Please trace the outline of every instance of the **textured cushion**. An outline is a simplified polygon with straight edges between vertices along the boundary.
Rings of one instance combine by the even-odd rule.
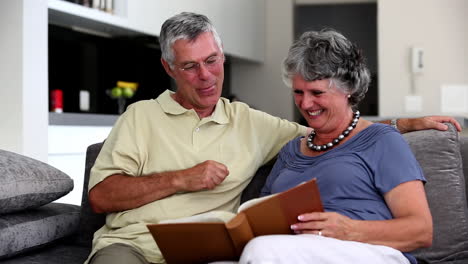
[[[50,203],[50,204],[37,208],[21,212],[3,215],[0,218],[0,259],[7,258],[21,253],[47,244],[53,241],[71,234],[76,231],[79,220],[79,206],[59,203]]]
[[[433,244],[431,248],[417,250],[413,252],[416,257],[423,262],[451,261],[464,259],[468,262],[468,224],[467,220],[468,214],[463,171],[461,158],[459,137],[454,127],[450,124],[449,131],[444,132],[432,130],[421,131],[409,133],[404,135],[413,151],[423,170],[427,181],[425,188],[429,204],[433,218],[434,228]]]
[[[84,247],[71,244],[66,241],[66,239],[62,239],[53,243],[53,244],[44,248],[37,250],[33,250],[29,252],[0,261],[1,264],[83,264],[89,255],[91,251],[91,247]]]
[[[73,181],[69,176],[57,169],[45,163],[11,152],[0,150],[0,214],[13,212],[41,206],[57,199],[71,191],[73,188]]]

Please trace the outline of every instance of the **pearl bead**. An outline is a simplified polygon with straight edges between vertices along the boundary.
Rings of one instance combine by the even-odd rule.
[[[312,150],[316,151],[320,151],[329,149],[335,146],[336,145],[347,136],[349,135],[351,131],[355,128],[358,122],[360,116],[360,112],[356,111],[350,125],[336,138],[332,140],[333,141],[320,146],[313,144],[313,140],[316,135],[315,131],[311,132],[308,137],[306,143],[307,147]]]

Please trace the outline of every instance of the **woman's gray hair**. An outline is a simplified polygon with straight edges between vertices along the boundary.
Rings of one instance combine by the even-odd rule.
[[[162,25],[159,40],[162,53],[162,57],[172,68],[175,58],[172,47],[175,42],[180,39],[185,39],[191,41],[195,41],[200,34],[207,32],[211,32],[219,48],[222,53],[222,42],[215,28],[210,20],[204,15],[188,12],[183,12],[166,20]]]
[[[283,63],[283,80],[290,88],[292,84],[292,78],[297,74],[307,81],[330,79],[336,87],[345,93],[350,94],[349,103],[351,107],[356,108],[358,104],[364,97],[370,82],[370,73],[360,50],[351,42],[341,34],[331,29],[326,29],[319,31],[311,31],[303,33],[301,37],[292,45],[289,51],[288,56]]]

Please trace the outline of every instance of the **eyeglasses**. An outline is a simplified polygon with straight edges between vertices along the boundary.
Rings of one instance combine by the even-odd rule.
[[[217,69],[218,66],[224,62],[224,56],[222,56],[215,55],[207,58],[203,63],[203,64],[208,70],[212,70]],[[197,73],[200,69],[200,63],[194,62],[190,62],[178,67],[180,68],[179,69],[185,72],[190,73]]]

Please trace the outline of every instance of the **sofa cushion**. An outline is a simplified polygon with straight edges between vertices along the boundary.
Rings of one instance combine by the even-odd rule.
[[[0,218],[0,259],[7,258],[45,245],[60,238],[67,236],[75,232],[78,226],[79,218],[79,206],[67,204],[55,203],[50,204],[37,208],[15,213],[2,215]]]
[[[434,223],[433,244],[430,248],[416,250],[413,252],[420,262],[431,262],[458,260],[463,259],[468,260],[468,224],[467,220],[468,214],[465,189],[465,185],[460,150],[459,136],[454,126],[449,125],[449,131],[442,131],[428,130],[408,133],[404,135],[422,168],[427,181],[425,188]]]
[[[38,250],[33,250],[29,252],[0,261],[1,264],[68,264],[83,264],[89,255],[91,251],[91,247],[85,247],[76,245],[69,243],[67,239],[63,239],[55,242],[49,246],[42,248]]]
[[[0,214],[8,213],[41,206],[57,199],[70,192],[73,188],[73,181],[69,176],[57,169],[43,162],[8,151],[0,150]]]

